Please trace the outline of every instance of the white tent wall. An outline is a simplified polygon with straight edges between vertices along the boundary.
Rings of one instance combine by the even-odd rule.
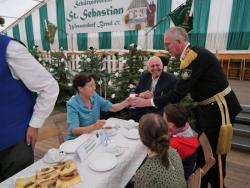
[[[13,37],[13,33],[12,29],[11,29],[7,31],[7,35],[11,37]]]
[[[40,28],[40,20],[39,11],[34,11],[32,14],[33,30],[35,42],[35,44],[41,47],[42,47],[42,45],[41,40],[36,40],[39,39],[40,39],[41,35]]]
[[[20,40],[27,46],[28,46],[27,39],[27,37],[26,32],[30,32],[31,31],[26,31],[25,26],[25,20],[23,19],[17,24],[19,25],[20,35]]]
[[[226,50],[227,48],[228,35],[231,15],[232,6],[234,0],[210,0],[209,18],[208,21],[206,40],[205,47],[213,51],[220,50]],[[22,19],[16,22],[2,32],[12,37],[13,35],[12,29],[17,23],[20,31],[20,40],[27,44],[26,32],[30,32],[25,30],[25,23],[24,19],[31,14],[33,25],[34,39],[36,44],[42,49],[40,22],[39,13],[39,8],[45,3],[41,3],[32,10],[22,17]],[[146,38],[145,30],[139,30],[138,35],[138,45],[145,49],[145,43],[147,40],[147,49],[153,49],[154,30],[149,33]],[[111,49],[123,49],[125,42],[124,32],[120,32],[116,31],[111,33]],[[48,0],[44,2],[48,5],[47,6],[48,20],[52,23],[57,26],[57,19],[56,0]],[[68,50],[78,50],[77,34],[67,34],[67,38]],[[88,47],[92,46],[98,49],[99,47],[99,37],[98,33],[88,33]],[[50,44],[50,50],[57,50],[60,48],[58,38],[58,30],[55,35],[55,39],[53,44]],[[172,11],[187,0],[172,0],[171,7]],[[174,25],[170,22],[170,27]],[[157,4],[157,0],[155,0],[155,4]],[[64,2],[68,1],[70,0],[64,0]],[[195,9],[194,12],[195,15]]]
[[[119,47],[124,46],[124,39],[123,41],[124,37],[124,32],[112,32],[112,36],[111,45],[113,49],[122,49]]]
[[[50,22],[56,25],[57,25],[57,21],[56,8],[56,0],[49,0],[47,3],[48,21],[49,19],[50,21]],[[52,44],[50,44],[50,48],[53,50],[58,50],[59,48],[58,36],[58,32],[56,32],[54,40],[54,43]]]
[[[225,50],[227,45],[228,34],[230,22],[231,12],[232,8],[233,0],[211,0],[210,7],[210,16],[208,22],[207,34],[206,41],[206,45],[205,47],[212,50]]]

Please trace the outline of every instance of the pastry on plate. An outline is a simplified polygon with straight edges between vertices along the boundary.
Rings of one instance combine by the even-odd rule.
[[[61,182],[62,187],[65,188],[66,188],[73,185],[78,184],[81,180],[75,164],[72,160],[68,160],[70,161],[66,161],[64,167],[57,169],[58,175],[59,173],[59,178]]]
[[[18,178],[17,177],[15,184],[16,188],[36,188],[36,184],[37,185],[35,181],[35,176],[30,176],[32,177]]]

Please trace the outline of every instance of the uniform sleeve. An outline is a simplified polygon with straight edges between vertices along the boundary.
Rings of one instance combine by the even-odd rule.
[[[177,103],[190,92],[201,76],[203,72],[203,66],[201,66],[201,62],[198,61],[198,57],[197,60],[193,61],[187,68],[186,66],[186,70],[191,71],[191,75],[189,78],[185,79],[182,78],[182,77],[178,80],[174,89],[174,90],[169,91],[167,94],[159,97],[154,98],[153,103],[158,107],[163,107],[169,103]]]
[[[10,42],[7,48],[6,58],[11,72],[14,79],[21,80],[28,89],[33,92],[37,93],[37,97],[36,102],[33,109],[33,113],[29,124],[31,127],[38,128],[42,127],[45,120],[49,115],[53,109],[58,95],[59,91],[58,83],[46,69],[38,62],[36,60],[29,52],[25,47],[18,42],[14,41],[10,41]]]
[[[100,110],[105,112],[109,111],[112,106],[112,103],[110,101],[106,100],[102,97],[97,94],[97,96],[96,94],[98,102],[100,105]]]

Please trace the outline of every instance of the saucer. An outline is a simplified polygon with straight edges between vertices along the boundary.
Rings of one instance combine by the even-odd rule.
[[[125,130],[123,133],[124,136],[129,139],[134,139],[135,140],[140,138],[139,134],[138,129],[136,129],[132,128],[134,129]]]
[[[124,128],[129,129],[133,128],[138,127],[139,123],[134,121],[135,120],[128,120],[126,124],[124,124]]]
[[[120,156],[118,155],[124,154],[122,153],[126,150],[125,149],[124,147],[120,147],[116,145],[116,144],[111,141],[111,143],[107,144],[105,148],[106,152],[114,154],[116,156]]]
[[[123,154],[125,150],[125,148],[121,147],[118,146],[118,147],[113,150],[106,149],[106,152],[113,154],[118,157],[119,156]]]
[[[117,165],[118,161],[115,155],[110,153],[101,153],[103,154],[96,155],[90,158],[87,163],[88,163],[88,166],[93,170],[99,172],[103,172],[108,171],[112,169]]]

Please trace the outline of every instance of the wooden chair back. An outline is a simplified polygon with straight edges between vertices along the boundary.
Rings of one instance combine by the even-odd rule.
[[[199,143],[202,148],[204,155],[205,159],[205,163],[203,167],[201,168],[196,169],[196,170],[193,174],[192,173],[188,179],[188,188],[200,188],[201,184],[201,180],[204,175],[208,172],[215,163],[215,159],[214,159],[211,147],[207,137],[205,134],[206,133],[202,133],[199,138]]]
[[[189,176],[188,183],[188,188],[200,188],[201,184],[202,173],[202,169],[201,168],[197,168],[199,169],[195,169],[197,170]]]
[[[65,124],[67,124],[66,118],[66,114],[64,113],[58,113],[60,114],[56,114],[50,117],[49,118],[50,123],[49,126],[42,127],[39,131],[38,136],[37,142],[42,141],[53,137],[57,137],[60,144],[64,142],[64,139],[65,135],[63,134],[65,131]]]
[[[204,132],[200,135],[199,140],[199,142],[202,148],[204,154],[205,160],[205,165],[201,168],[202,172],[202,177],[208,172],[215,163],[216,161],[214,157],[213,156],[212,150],[209,142],[207,137],[205,133]]]

